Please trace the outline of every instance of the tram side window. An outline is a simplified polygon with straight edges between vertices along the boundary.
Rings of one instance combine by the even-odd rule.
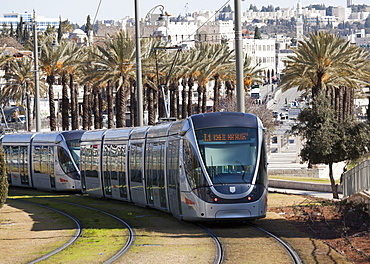
[[[48,168],[48,148],[49,147],[45,146],[41,148],[41,153],[40,168],[40,172],[44,174],[48,174],[49,173]]]
[[[86,176],[86,163],[85,159],[86,159],[85,151],[85,147],[81,146],[81,157],[80,164],[81,176]]]
[[[14,172],[19,173],[19,147],[17,146],[13,146],[12,149],[12,166],[11,171]]]
[[[91,177],[98,177],[99,161],[99,145],[93,145],[92,148],[92,161],[91,172],[93,176]]]
[[[113,180],[117,180],[118,178],[118,172],[119,158],[118,154],[119,155],[118,151],[119,149],[117,145],[112,145],[111,148],[111,153],[110,164],[111,178]]]
[[[96,177],[92,174],[91,170],[92,164],[92,146],[86,146],[85,153],[85,161],[86,177]]]
[[[86,146],[84,151],[85,155],[85,163],[86,177],[98,177],[98,170],[97,172],[98,166],[98,145],[89,145],[91,146]]]
[[[157,155],[156,154],[157,162],[156,164],[157,166],[158,184],[160,187],[164,187],[164,154],[165,144],[166,143],[163,142],[159,143],[156,151]]]
[[[67,175],[72,176],[75,171],[76,173],[76,169],[74,165],[72,160],[65,149],[59,146],[58,147],[58,156],[59,162],[63,170]]]
[[[141,169],[142,161],[142,146],[141,144],[139,145],[131,145],[130,151],[131,149],[130,162],[130,171],[131,181],[141,183],[142,181]]]
[[[205,178],[200,165],[198,158],[194,149],[191,145],[187,140],[184,140],[184,160],[185,168],[188,180],[190,184],[193,189],[200,187],[208,186],[208,184]]]
[[[39,146],[34,146],[33,155],[33,164],[34,172],[36,173],[40,173],[41,171],[41,163],[40,165],[41,159],[41,147]]]
[[[179,141],[171,141],[169,142],[168,155],[168,165],[169,183],[169,187],[174,188],[176,188],[178,184],[177,178],[179,165],[179,161],[178,157],[179,153]]]
[[[29,185],[28,170],[28,150],[26,146],[21,146],[20,149],[20,170],[21,180],[22,184]]]
[[[267,168],[266,163],[267,165],[266,155],[266,151],[265,140],[264,138],[263,143],[261,149],[261,157],[259,166],[258,173],[256,181],[257,184],[261,184],[265,186],[267,186]]]
[[[10,151],[11,147],[3,146],[3,152],[5,156],[5,160],[7,165],[6,168],[6,170],[8,178],[8,182],[11,183],[12,179],[11,178],[10,168],[11,160]]]

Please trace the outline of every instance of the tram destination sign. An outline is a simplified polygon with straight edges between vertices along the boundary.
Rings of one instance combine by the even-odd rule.
[[[210,142],[229,141],[244,141],[249,140],[249,133],[245,132],[237,133],[229,132],[231,133],[203,133],[203,138],[204,142]]]

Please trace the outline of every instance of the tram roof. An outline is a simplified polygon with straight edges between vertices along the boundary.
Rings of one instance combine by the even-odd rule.
[[[114,141],[127,140],[129,139],[132,128],[115,128],[117,129],[113,129],[107,130],[107,131],[104,136],[104,141]]]
[[[106,129],[101,129],[103,130],[99,130],[87,131],[83,134],[81,138],[81,142],[88,141],[88,142],[93,141],[101,141],[104,135],[107,131]]]
[[[13,143],[11,144],[18,143],[29,143],[36,133],[15,133],[13,134],[7,134],[2,137],[1,142],[6,144],[9,143]]]
[[[200,129],[216,127],[258,127],[259,125],[258,119],[255,115],[247,113],[233,112],[216,112],[212,113],[207,113],[194,115],[189,117],[192,121],[194,129]]]

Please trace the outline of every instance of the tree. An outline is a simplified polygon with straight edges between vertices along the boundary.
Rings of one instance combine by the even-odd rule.
[[[296,88],[300,91],[306,91],[311,93],[314,101],[318,93],[324,90],[352,89],[360,88],[360,85],[365,85],[370,81],[369,66],[370,62],[368,59],[370,53],[355,45],[351,45],[349,41],[346,41],[335,35],[319,32],[318,34],[310,33],[308,37],[303,40],[298,42],[298,48],[293,50],[296,56],[290,56],[287,61],[287,66],[283,73],[283,77],[280,86],[285,91],[292,88]],[[353,106],[353,100],[344,100],[345,104],[350,104],[349,106],[337,104],[337,111],[339,114],[340,108],[349,109]],[[337,100],[334,96],[332,100]]]
[[[255,27],[254,38],[255,39],[262,39],[260,31],[258,27]]]
[[[333,163],[348,160],[353,160],[358,158],[366,152],[366,147],[369,141],[368,137],[369,129],[367,124],[348,119],[344,122],[338,122],[335,111],[330,106],[330,101],[324,92],[320,92],[317,96],[312,108],[307,108],[302,111],[298,117],[298,123],[292,127],[292,131],[297,134],[302,136],[305,140],[300,155],[303,161],[307,161],[312,164],[326,163],[329,167],[329,176],[333,194],[333,198],[339,199],[333,173]]]
[[[366,80],[370,80],[368,75],[367,77],[369,61],[367,59],[369,53],[355,45],[351,45],[350,42],[344,40],[335,35],[319,32],[318,34],[310,33],[308,38],[303,41],[299,41],[297,49],[293,49],[295,55],[288,58],[286,68],[283,72],[284,76],[280,84],[284,91],[297,87],[299,91],[310,90],[314,98],[320,90],[325,90],[328,86],[335,87],[344,86],[356,88],[361,84],[366,85]]]
[[[4,158],[4,155],[1,149],[0,150],[0,209],[1,209],[6,200],[8,193],[8,180],[6,170],[6,166]]]
[[[32,61],[29,57],[24,56],[21,58],[12,58],[8,63],[8,70],[4,77],[9,85],[3,86],[1,92],[0,97],[0,101],[4,103],[9,100],[13,100],[19,105],[23,105],[23,101],[26,96],[27,123],[28,122],[27,126],[29,131],[31,131],[31,122],[30,96],[34,96],[33,68]],[[40,94],[43,95],[45,94],[45,86],[40,84]]]
[[[135,76],[135,41],[126,33],[120,30],[114,38],[108,40],[102,45],[92,49],[90,58],[89,59],[95,70],[91,72],[87,80],[93,80],[98,82],[101,84],[105,84],[110,80],[112,85],[116,90],[116,127],[126,127],[126,117],[125,117],[127,102],[129,79],[131,76]],[[142,47],[142,56],[146,58],[146,53],[150,52],[151,48],[147,46],[145,40],[143,40]]]
[[[90,34],[93,28],[92,29],[90,14],[89,16],[88,14],[86,23],[85,28],[85,30],[84,30],[88,37],[90,37]]]
[[[56,117],[54,99],[54,92],[53,85],[55,84],[56,78],[62,71],[63,67],[63,64],[67,57],[66,56],[69,47],[65,42],[61,42],[58,47],[51,47],[51,39],[49,38],[42,44],[41,55],[39,61],[40,68],[46,75],[46,81],[49,87],[48,95],[49,101],[50,117],[49,115],[50,121],[50,127],[51,131],[56,131]]]

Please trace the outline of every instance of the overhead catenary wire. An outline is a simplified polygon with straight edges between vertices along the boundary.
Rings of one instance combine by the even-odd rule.
[[[102,1],[103,0],[100,0],[95,14],[92,25],[93,27],[93,32],[95,33],[97,32],[94,32],[94,27],[97,16],[99,12]]]

